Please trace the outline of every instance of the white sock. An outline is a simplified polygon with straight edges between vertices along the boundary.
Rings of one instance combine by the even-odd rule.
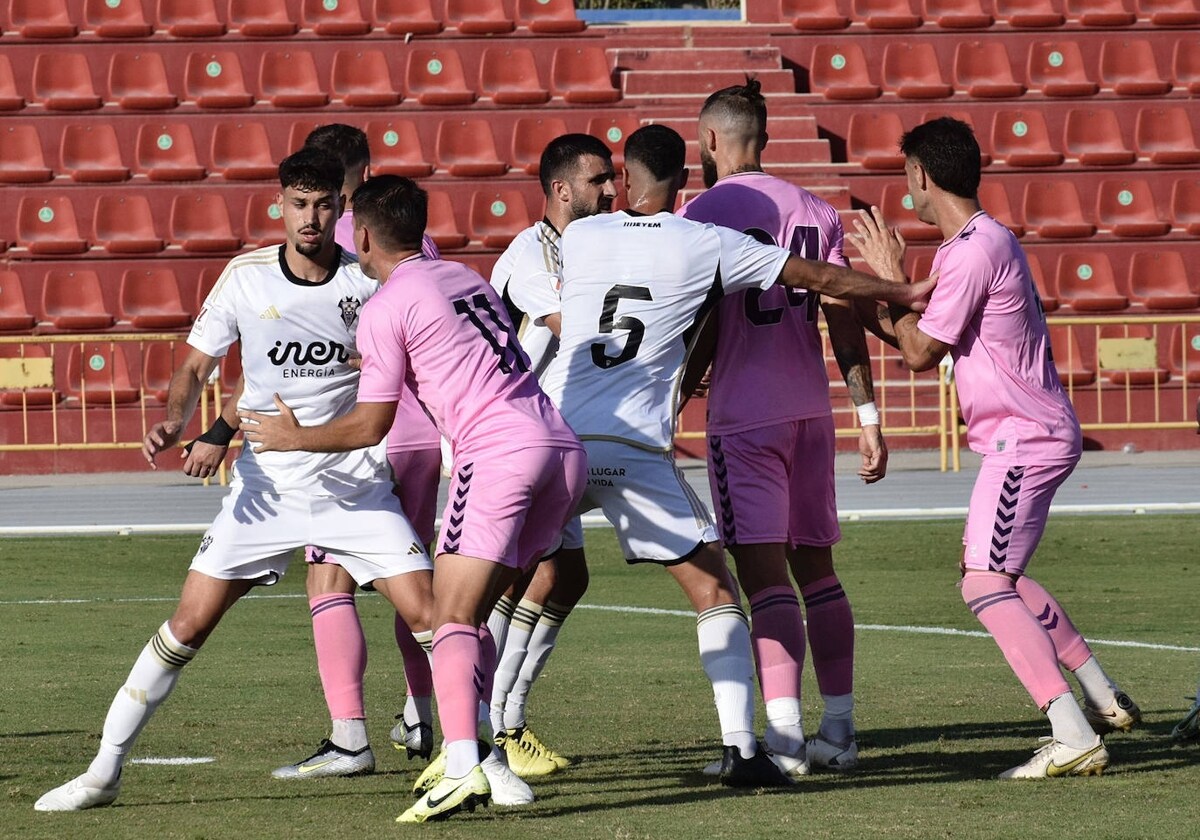
[[[432,696],[419,696],[407,695],[403,715],[403,720],[409,727],[421,722],[432,725]]]
[[[1115,685],[1103,670],[1095,656],[1091,656],[1077,669],[1073,673],[1079,683],[1085,699],[1092,707],[1103,709],[1115,700]]]
[[[767,725],[764,740],[766,747],[771,751],[792,756],[798,755],[805,743],[802,725],[801,703],[799,698],[789,697],[779,697],[766,702]]]
[[[1051,724],[1053,737],[1068,746],[1077,749],[1088,749],[1096,743],[1097,737],[1085,718],[1072,693],[1066,692],[1053,699],[1045,710]]]
[[[827,739],[839,744],[843,744],[853,739],[855,732],[853,721],[854,698],[852,694],[838,695],[823,695],[824,711],[819,730]]]
[[[119,779],[123,763],[137,737],[158,707],[170,695],[176,684],[182,667],[192,660],[198,650],[178,642],[165,621],[139,655],[123,686],[116,694],[105,719],[100,749],[87,771],[104,786],[110,786]]]
[[[527,653],[529,641],[541,615],[542,605],[524,598],[515,608],[503,647],[499,652],[491,700],[492,728],[500,729],[504,727],[504,710],[508,696],[519,677],[521,669]]]
[[[447,756],[447,762],[445,776],[457,779],[467,775],[473,767],[479,764],[479,753],[477,741],[464,739],[446,743],[445,748]]]
[[[527,650],[517,679],[505,701],[503,723],[508,730],[526,725],[525,708],[531,687],[542,671],[555,646],[561,627],[570,613],[570,607],[562,607],[551,602],[544,605],[542,613],[528,641]]]
[[[710,608],[697,616],[697,631],[701,662],[713,688],[715,703],[721,727],[723,744],[737,746],[744,757],[753,756],[757,750],[754,732],[754,707],[753,662],[748,620],[740,605],[728,604]]]
[[[487,625],[493,637],[498,651],[503,648],[516,604],[508,595],[501,597],[495,606],[487,621]]]
[[[330,740],[337,746],[350,751],[358,751],[369,745],[368,738],[364,719],[332,719],[332,734]]]

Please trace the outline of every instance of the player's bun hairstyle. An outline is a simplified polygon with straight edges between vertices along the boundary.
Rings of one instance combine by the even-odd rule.
[[[548,143],[540,158],[539,178],[545,196],[551,195],[551,181],[556,180],[565,180],[582,157],[592,155],[611,162],[612,152],[604,142],[591,135],[580,133],[573,133],[559,136]]]
[[[352,197],[355,227],[368,227],[372,237],[385,249],[391,251],[420,250],[427,223],[427,193],[411,179],[395,175],[383,175],[370,178],[355,190]]]
[[[304,146],[317,149],[340,160],[343,166],[347,171],[368,165],[370,161],[370,152],[367,136],[361,129],[349,125],[334,123],[320,126],[312,130],[305,139]]]
[[[962,121],[949,117],[940,117],[917,126],[903,135],[900,141],[900,150],[905,156],[919,162],[935,185],[959,197],[973,199],[977,197],[981,174],[981,158],[979,145],[970,126]]]
[[[281,187],[285,189],[292,188],[310,192],[327,191],[340,193],[344,182],[345,170],[340,160],[314,148],[306,147],[282,160],[279,166],[279,176]]]
[[[747,73],[745,84],[726,87],[715,92],[707,98],[700,112],[701,117],[709,116],[721,119],[729,119],[755,125],[759,132],[765,132],[767,119],[766,99],[761,92],[761,83],[754,77]]]
[[[624,156],[627,162],[634,161],[647,169],[657,181],[661,182],[676,177],[684,168],[686,156],[686,144],[682,137],[674,130],[661,124],[651,124],[642,127],[633,132],[626,141]]]

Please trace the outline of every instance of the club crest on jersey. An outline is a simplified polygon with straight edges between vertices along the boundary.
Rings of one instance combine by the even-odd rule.
[[[341,311],[341,317],[347,328],[353,324],[357,317],[362,304],[360,300],[351,296],[347,296],[339,301],[339,307]]]

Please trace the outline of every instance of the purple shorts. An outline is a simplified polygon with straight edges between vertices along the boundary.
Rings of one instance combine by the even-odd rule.
[[[767,426],[708,438],[709,479],[723,541],[726,545],[786,543],[791,546],[829,547],[839,541],[834,474],[834,426],[831,414]]]
[[[516,568],[526,568],[559,543],[562,532],[580,500],[586,478],[586,455],[581,447],[543,446],[500,455],[457,451],[441,530],[435,554],[456,554],[483,559]]]
[[[1054,494],[1074,469],[1075,463],[1051,465],[1015,465],[985,457],[972,492],[964,534],[964,562],[967,569],[1018,575],[1023,573],[1043,534]]]

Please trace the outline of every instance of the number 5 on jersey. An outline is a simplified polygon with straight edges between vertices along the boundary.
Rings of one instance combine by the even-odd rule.
[[[629,330],[623,349],[615,356],[606,355],[606,345],[602,343],[591,344],[591,354],[594,365],[603,369],[609,369],[635,358],[644,336],[645,326],[642,321],[631,316],[615,317],[617,308],[622,299],[646,301],[653,300],[650,290],[646,287],[617,284],[610,289],[605,296],[598,327],[600,334],[610,334],[617,330]]]

